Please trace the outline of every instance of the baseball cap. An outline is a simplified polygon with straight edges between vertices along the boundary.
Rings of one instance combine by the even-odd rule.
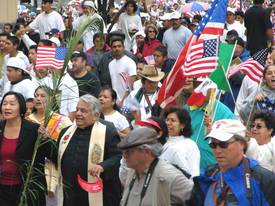
[[[233,13],[234,16],[235,14],[236,9],[229,7],[227,8],[227,12],[229,12]]]
[[[94,2],[90,1],[85,1],[84,4],[84,6],[89,6],[93,8],[94,8],[95,11],[97,11],[97,7],[96,9]]]
[[[60,34],[60,31],[56,28],[52,28],[50,31],[45,33],[47,35],[52,35],[58,33]]]
[[[163,21],[168,20],[170,20],[170,13],[165,13],[163,16],[159,16],[159,19]]]
[[[242,38],[240,37],[233,37],[229,40],[227,41],[231,44],[235,44],[236,40],[237,41],[237,45],[239,45],[243,47],[244,49],[244,42]]]
[[[181,18],[181,14],[178,12],[174,12],[170,15],[170,19],[177,19]]]
[[[128,32],[131,34],[133,34],[139,31],[139,30],[136,24],[129,24],[128,28]]]
[[[8,58],[7,67],[11,67],[17,69],[21,69],[26,72],[28,73],[27,69],[26,71],[26,66],[24,60],[18,57],[11,57],[9,59]]]
[[[245,142],[246,128],[241,122],[237,120],[227,119],[223,119],[217,121],[213,124],[211,132],[206,136],[204,140],[206,140],[209,138],[213,138],[223,142],[225,142],[232,138],[234,135],[238,135],[242,136]]]
[[[159,124],[155,121],[151,119],[146,119],[148,120],[140,120],[136,122],[141,126],[145,126],[149,124],[150,125],[152,125],[160,129],[161,131],[162,129]]]
[[[53,37],[48,40],[53,41],[51,42],[56,43],[54,44],[58,47],[60,47],[60,42],[58,38],[54,37]]]
[[[155,130],[147,127],[141,127],[133,130],[129,133],[127,134],[125,138],[121,140],[121,141],[117,146],[118,148],[122,150],[131,149],[139,146],[145,144],[152,144],[157,143],[157,134]]]
[[[73,58],[73,56],[77,57],[81,57],[86,60],[87,60],[87,56],[86,56],[85,52],[81,51],[74,51],[72,55]]]

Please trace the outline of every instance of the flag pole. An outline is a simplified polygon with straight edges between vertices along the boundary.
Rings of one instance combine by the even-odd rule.
[[[258,90],[260,85],[259,83],[254,97],[252,105],[250,111],[246,125],[246,129],[248,129],[248,127],[251,116],[253,109],[254,106],[256,101],[256,97],[258,93]]]
[[[224,67],[222,63],[223,62],[220,62],[225,76],[226,81],[228,85],[231,95],[235,105],[236,106],[236,102],[234,97],[233,92],[228,80],[227,76],[225,72]],[[241,118],[240,114],[238,109],[236,108],[236,110],[238,114],[240,117]],[[228,71],[227,72],[228,74]]]
[[[214,121],[214,119],[217,111],[218,105],[219,104],[222,92],[220,92],[218,97],[217,102],[214,113],[212,120],[212,124]]]
[[[209,114],[210,116],[210,114],[213,109],[214,104],[215,100],[214,95],[214,88],[211,88],[210,96],[210,100],[209,101],[208,106],[205,113],[207,112],[207,114]],[[208,128],[206,125],[205,128],[204,135],[206,135]]]

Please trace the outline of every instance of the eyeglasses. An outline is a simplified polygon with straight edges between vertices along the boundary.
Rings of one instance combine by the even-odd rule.
[[[213,149],[215,149],[217,146],[218,144],[220,148],[224,149],[228,148],[229,144],[233,143],[237,141],[240,141],[238,140],[234,140],[236,141],[228,142],[218,142],[220,143],[213,142],[209,143],[209,146]]]
[[[156,33],[156,31],[148,31],[148,33]]]
[[[256,129],[258,129],[258,130],[262,128],[263,127],[265,126],[258,124],[250,124],[250,128],[253,129],[254,129],[256,125]]]
[[[174,119],[171,119],[167,118],[166,117],[165,122],[172,122],[170,123],[180,122]]]

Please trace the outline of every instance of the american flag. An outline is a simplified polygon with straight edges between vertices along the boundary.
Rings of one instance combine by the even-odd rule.
[[[157,103],[164,109],[171,105],[176,105],[176,98],[180,93],[185,82],[186,77],[184,75],[184,67],[183,67],[186,57],[191,51],[191,46],[199,39],[207,40],[216,38],[223,35],[224,26],[227,9],[228,0],[215,0],[211,5],[211,7],[204,16],[202,20],[187,43],[184,47],[177,59],[172,69],[166,78],[159,91],[158,96]]]
[[[149,55],[151,56],[144,57],[144,58],[146,61],[148,65],[154,65],[155,63],[153,55]]]
[[[196,15],[199,15],[203,17],[204,16],[206,12],[204,11],[196,11],[194,12],[184,12],[184,15],[185,13],[188,17],[194,19],[192,18]]]
[[[269,110],[273,112],[274,114],[275,112],[275,100],[271,100],[267,97],[265,97],[263,101],[258,102],[258,104],[261,110]]]
[[[59,47],[45,46],[38,46],[37,56],[36,65],[37,68],[42,67],[50,67],[60,70],[63,68],[64,61],[67,54],[68,49],[66,48]]]
[[[245,13],[247,9],[244,4],[243,2],[245,1],[242,2],[242,9],[240,7],[240,3],[241,5],[240,0],[231,0],[230,2],[229,0],[229,5],[231,5],[237,7],[238,10],[242,10],[244,12],[242,13]]]
[[[242,71],[246,73],[249,77],[251,79],[259,84],[261,80],[263,72],[265,66],[265,62],[267,58],[269,47],[258,52],[252,56],[252,57],[233,68],[228,72],[228,78],[232,77],[235,74],[240,71]]]
[[[184,64],[184,74],[186,77],[199,76],[207,76],[213,72],[218,66],[218,62],[219,56],[218,58],[219,44],[219,38],[215,38],[217,39],[205,40],[201,39],[194,43],[191,48],[190,54],[188,55]]]
[[[129,73],[128,73],[123,72],[119,73],[121,77],[122,77],[126,84],[127,91],[130,92],[131,90],[131,86]]]
[[[273,29],[272,27],[273,34],[273,38],[275,41],[275,16],[272,12],[272,21]]]

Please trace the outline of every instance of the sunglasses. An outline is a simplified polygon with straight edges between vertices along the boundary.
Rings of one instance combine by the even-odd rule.
[[[234,140],[236,141],[228,142],[218,142],[220,143],[213,142],[209,143],[210,148],[215,149],[217,146],[218,144],[220,148],[224,149],[228,148],[229,144],[233,143],[237,141],[240,141],[238,140]]]
[[[258,130],[262,128],[263,127],[265,126],[258,124],[250,124],[250,128],[253,129],[254,129],[255,125],[257,130],[258,128]]]
[[[147,31],[150,33],[156,33],[156,31]]]

